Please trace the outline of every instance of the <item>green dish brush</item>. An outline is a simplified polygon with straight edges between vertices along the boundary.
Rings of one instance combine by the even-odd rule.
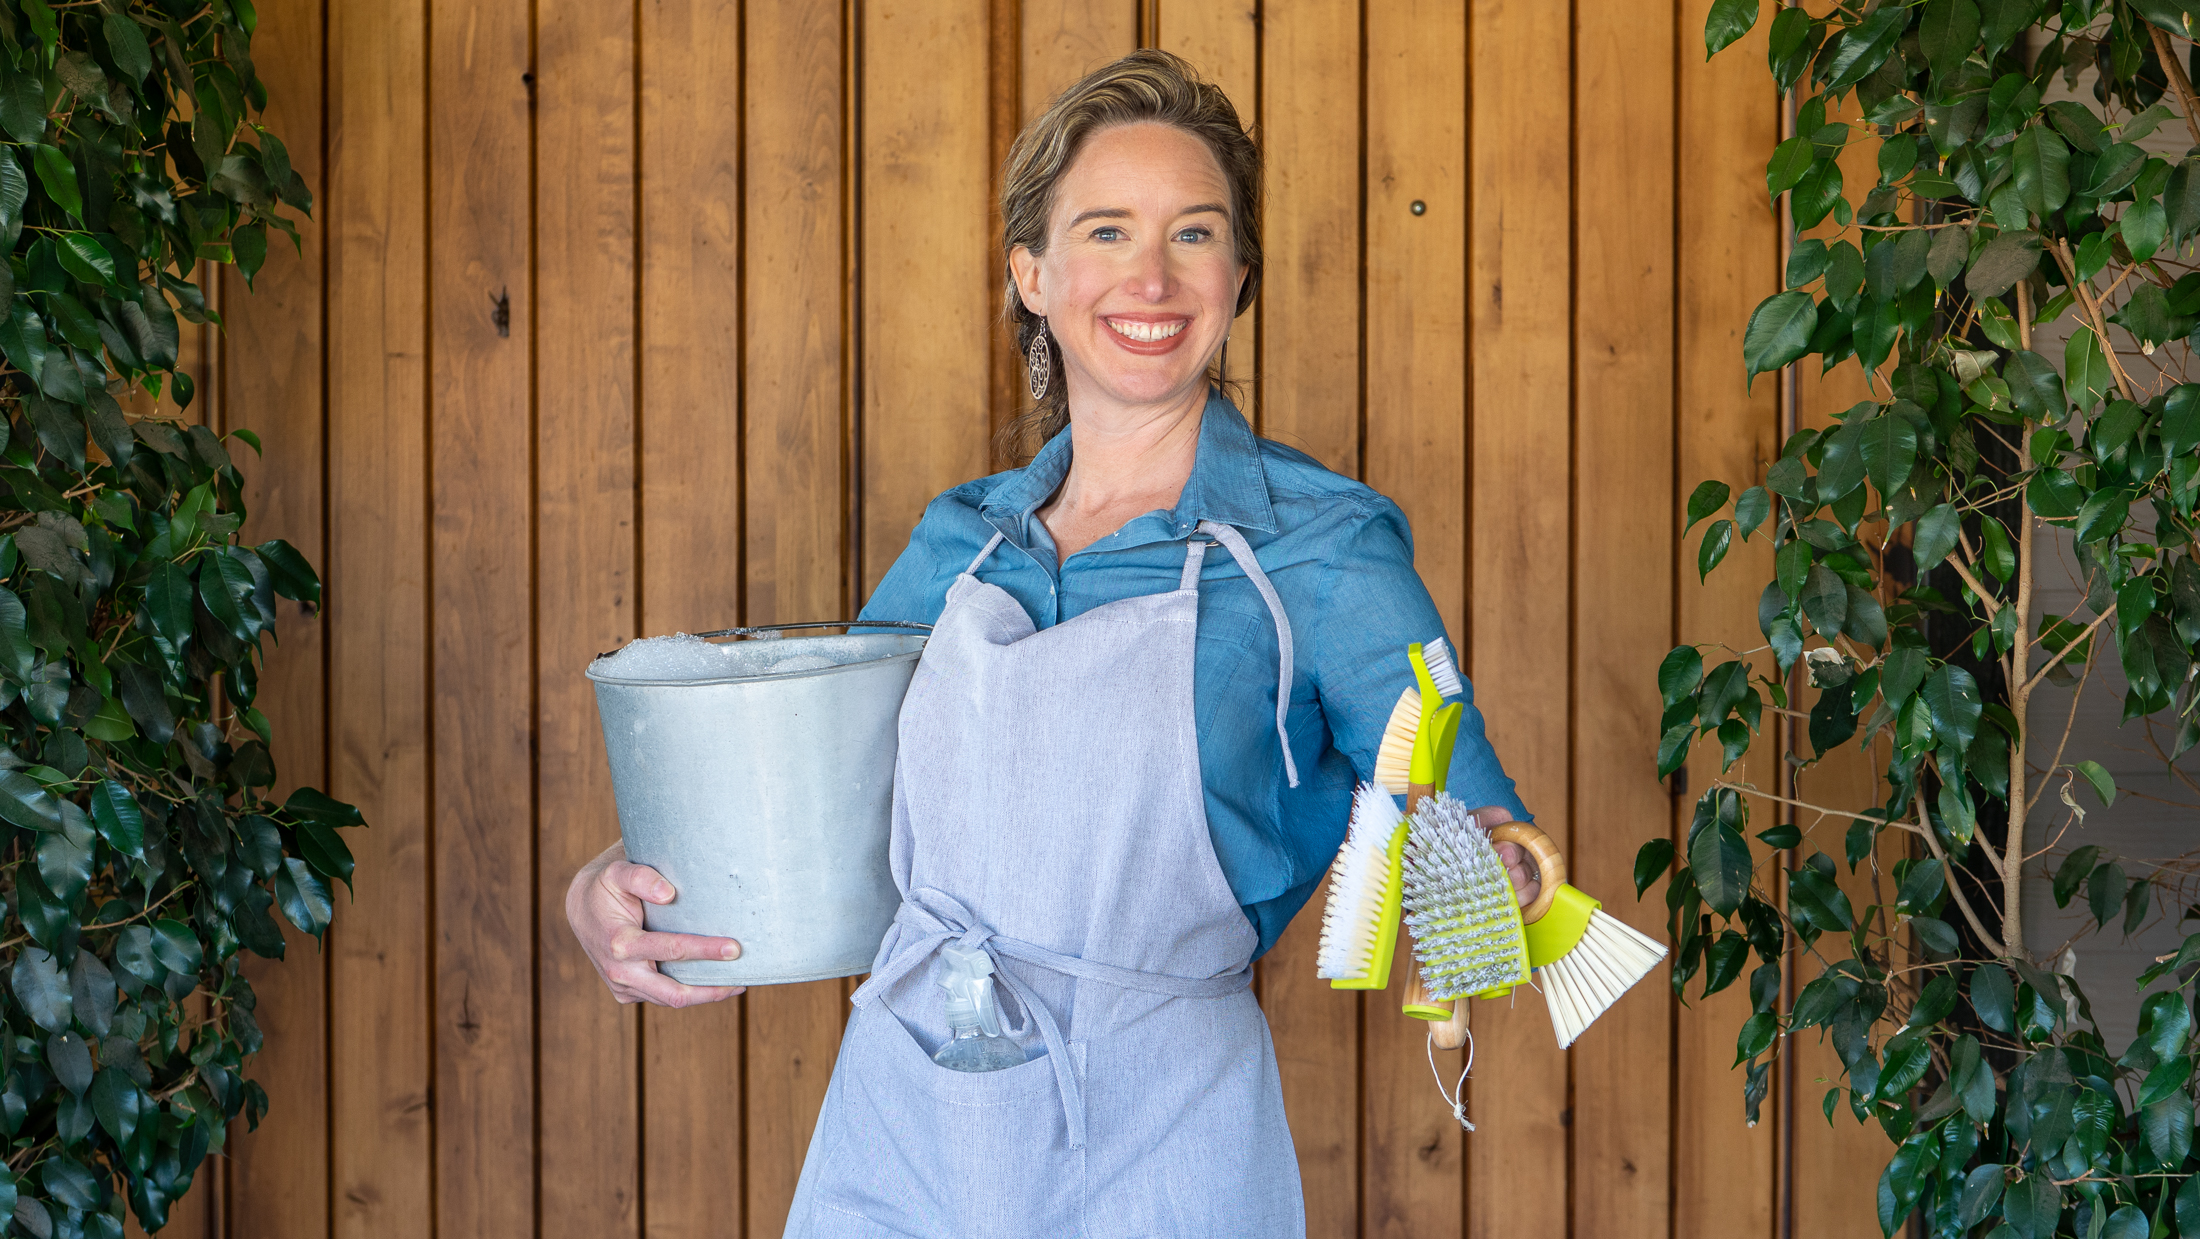
[[[1499,996],[1528,981],[1530,969],[1526,932],[1517,895],[1489,834],[1466,804],[1442,792],[1422,800],[1409,820],[1401,867],[1404,922],[1411,929],[1418,970],[1429,995],[1437,1000]]]

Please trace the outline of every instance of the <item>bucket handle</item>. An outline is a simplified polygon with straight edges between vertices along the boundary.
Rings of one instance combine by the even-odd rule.
[[[792,630],[835,627],[893,628],[932,631],[932,624],[910,621],[866,620],[856,619],[843,621],[821,621],[757,626],[737,627],[691,634],[699,638],[729,637],[746,637]],[[614,650],[596,657],[606,659],[619,651]]]

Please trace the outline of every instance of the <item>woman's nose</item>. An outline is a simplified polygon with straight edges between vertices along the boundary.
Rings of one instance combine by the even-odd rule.
[[[1157,302],[1166,300],[1173,282],[1169,268],[1168,252],[1166,245],[1142,245],[1135,251],[1131,268],[1126,277],[1126,290],[1143,300]]]

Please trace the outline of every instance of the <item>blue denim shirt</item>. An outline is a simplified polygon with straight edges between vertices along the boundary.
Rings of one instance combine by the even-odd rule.
[[[935,498],[862,613],[864,618],[934,621],[948,588],[997,530],[1006,537],[977,573],[1017,599],[1041,630],[1107,602],[1176,589],[1188,539],[1203,518],[1232,525],[1244,535],[1280,597],[1293,630],[1295,663],[1287,727],[1301,783],[1288,788],[1275,718],[1279,649],[1271,613],[1232,557],[1211,551],[1203,562],[1195,661],[1194,706],[1207,819],[1218,861],[1266,952],[1319,886],[1345,835],[1354,783],[1369,778],[1389,714],[1413,678],[1405,647],[1443,635],[1441,618],[1413,566],[1409,526],[1398,506],[1363,484],[1331,472],[1303,453],[1256,437],[1238,410],[1216,393],[1204,409],[1195,464],[1175,509],[1143,514],[1063,562],[1037,511],[1057,490],[1069,470],[1072,447],[1066,430],[1048,443],[1028,466],[969,482]],[[1449,792],[1472,805],[1500,805],[1529,818],[1489,744],[1469,687],[1449,777]]]

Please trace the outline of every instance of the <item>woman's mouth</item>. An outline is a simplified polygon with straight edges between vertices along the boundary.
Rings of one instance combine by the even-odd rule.
[[[1180,343],[1189,320],[1185,318],[1152,320],[1106,317],[1102,319],[1119,345],[1135,353],[1156,354],[1171,351]]]

